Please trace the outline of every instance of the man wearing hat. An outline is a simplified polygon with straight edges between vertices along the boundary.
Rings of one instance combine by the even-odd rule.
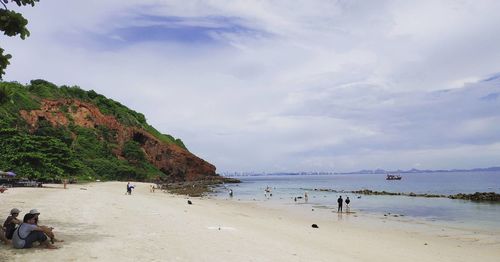
[[[52,245],[47,238],[46,234],[44,234],[44,229],[40,227],[35,224],[35,214],[26,213],[23,219],[23,223],[14,231],[12,242],[14,248],[22,249],[23,248],[31,248],[34,242],[39,242],[41,247],[42,246],[46,248],[53,249],[58,248]]]
[[[59,240],[55,238],[53,231],[53,227],[44,226],[42,225],[38,225],[38,223],[40,212],[36,209],[31,209],[29,213],[29,214],[34,216],[35,222],[36,225],[43,229],[43,231],[50,239],[50,240],[52,243],[57,242],[63,242],[63,240]]]
[[[16,227],[22,223],[22,221],[18,219],[18,216],[21,211],[19,209],[15,208],[13,208],[10,212],[10,214],[3,224],[3,228],[5,229],[5,237],[10,240],[11,239],[16,228]]]

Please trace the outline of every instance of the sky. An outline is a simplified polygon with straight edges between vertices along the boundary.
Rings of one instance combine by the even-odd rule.
[[[25,40],[0,36],[0,45],[13,57],[3,80],[27,83],[32,79],[44,79],[59,85],[74,85],[100,93],[144,114],[148,122],[161,132],[182,139],[190,151],[216,166],[218,172],[342,172],[363,169],[443,169],[500,166],[500,6],[500,1],[474,0],[365,1],[351,0],[200,1],[122,0],[99,0],[71,1],[43,0],[34,7],[18,8],[9,3],[9,8],[22,12],[29,21],[30,37]]]

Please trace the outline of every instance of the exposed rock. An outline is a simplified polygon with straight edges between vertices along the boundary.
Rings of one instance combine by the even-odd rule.
[[[464,194],[462,193],[454,195],[450,195],[449,198],[454,199],[459,199],[475,201],[485,201],[496,202],[500,202],[500,194],[493,192],[477,192],[473,194]]]
[[[120,159],[123,146],[128,140],[133,140],[139,143],[144,151],[148,161],[168,176],[168,181],[222,180],[222,178],[215,173],[216,167],[175,144],[164,143],[142,128],[122,125],[114,116],[105,115],[101,113],[98,107],[92,104],[72,99],[60,99],[58,100],[43,100],[41,103],[41,109],[29,111],[21,110],[20,114],[27,122],[33,131],[37,129],[39,120],[45,120],[54,126],[67,126],[71,123],[86,128],[95,128],[99,126],[104,126],[116,132],[116,142],[118,146],[113,152]],[[61,110],[62,107],[67,108],[67,113]]]

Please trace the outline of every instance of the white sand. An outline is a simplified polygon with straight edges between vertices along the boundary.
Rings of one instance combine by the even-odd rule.
[[[136,189],[131,196],[125,195],[125,182],[107,182],[84,185],[69,185],[69,189],[55,188],[13,188],[0,195],[0,214],[6,218],[10,209],[16,207],[24,212],[36,207],[41,213],[40,220],[42,224],[55,227],[56,236],[66,241],[55,245],[61,247],[57,250],[35,249],[16,250],[7,246],[0,246],[0,261],[234,261],[430,261],[500,261],[500,243],[497,236],[477,234],[468,235],[458,234],[448,229],[438,229],[408,222],[404,223],[367,217],[360,214],[339,217],[335,214],[318,210],[306,215],[277,209],[265,208],[255,204],[221,200],[191,198],[193,205],[188,205],[185,197],[172,195],[160,192],[149,193],[149,184],[136,183]],[[318,230],[311,227],[312,223],[318,224]]]

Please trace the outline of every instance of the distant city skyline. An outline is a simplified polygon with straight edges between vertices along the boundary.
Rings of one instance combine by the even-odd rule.
[[[465,169],[500,165],[500,34],[496,33],[500,24],[500,1],[430,1],[313,1],[157,1],[89,0],[82,1],[42,1],[32,8],[16,8],[28,18],[31,36],[25,40],[1,36],[2,46],[13,57],[3,80],[24,83],[40,78],[61,85],[77,85],[86,90],[92,89],[145,115],[149,123],[161,132],[182,139],[190,151],[216,166],[217,172],[265,170],[271,172],[330,171],[347,172],[362,169]]]

